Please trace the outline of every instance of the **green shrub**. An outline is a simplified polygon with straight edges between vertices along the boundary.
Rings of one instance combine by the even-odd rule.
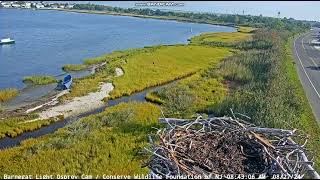
[[[189,89],[185,86],[168,86],[170,87],[160,89],[158,92],[159,97],[163,100],[163,104],[165,115],[169,117],[188,117],[192,115],[193,111],[193,104],[196,99],[195,95],[191,93]]]

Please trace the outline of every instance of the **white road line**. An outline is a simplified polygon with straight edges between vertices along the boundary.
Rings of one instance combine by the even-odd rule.
[[[309,81],[316,93],[319,99],[320,99],[320,95],[316,88],[315,87],[306,71],[304,66],[303,65],[299,55],[297,51],[295,43],[296,45],[296,40],[294,40],[294,46],[295,52],[298,58],[302,68],[303,68],[304,73],[305,73],[307,78],[308,78]]]

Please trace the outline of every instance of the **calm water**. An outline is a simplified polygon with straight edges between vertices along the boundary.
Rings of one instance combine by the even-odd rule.
[[[143,47],[148,45],[167,44],[187,43],[187,39],[202,32],[227,32],[234,31],[234,28],[228,27],[170,21],[104,15],[84,14],[43,10],[0,9],[0,38],[10,37],[16,39],[16,44],[0,46],[0,88],[12,87],[21,88],[25,86],[22,82],[22,77],[30,75],[57,75],[64,72],[60,69],[64,64],[73,63],[82,63],[83,59],[96,56],[116,50],[123,50],[129,48],[134,48]]]

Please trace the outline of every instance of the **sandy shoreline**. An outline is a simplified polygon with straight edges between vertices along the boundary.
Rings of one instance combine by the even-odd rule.
[[[102,101],[104,98],[109,97],[110,92],[114,89],[114,87],[112,83],[105,83],[101,82],[100,87],[100,91],[96,92],[92,92],[87,95],[79,97],[75,97],[75,98],[65,103],[51,107],[39,113],[39,119],[41,120],[48,119],[54,117],[61,116],[61,115],[65,118],[75,115],[82,114],[80,113],[88,112],[103,106],[106,103]],[[123,75],[124,73],[122,69],[120,68],[116,68],[115,71],[115,77],[119,77]],[[56,98],[52,100],[47,103],[55,103],[52,105],[58,104],[58,98]],[[62,95],[66,94],[66,92],[61,92]]]
[[[65,103],[60,105],[54,106],[46,110],[39,113],[39,119],[43,120],[46,119],[63,115],[64,117],[65,118],[92,110],[96,109],[103,106],[105,104],[102,100],[106,97],[108,97],[110,92],[114,89],[114,86],[110,83],[101,83],[101,87],[100,91],[91,93],[85,96],[77,97]]]
[[[87,95],[73,98],[73,99],[63,103],[59,104],[58,98],[70,92],[67,90],[62,91],[52,98],[46,102],[26,110],[25,113],[28,114],[32,112],[38,111],[39,118],[38,118],[31,121],[43,120],[56,117],[62,116],[65,118],[94,110],[99,108],[105,105],[104,98],[109,97],[110,92],[114,89],[113,83],[100,82],[100,90],[96,92],[92,92]],[[123,76],[124,72],[121,68],[115,68],[115,77]],[[102,63],[101,65],[96,67],[97,68],[106,64]],[[95,74],[95,67],[93,71]]]

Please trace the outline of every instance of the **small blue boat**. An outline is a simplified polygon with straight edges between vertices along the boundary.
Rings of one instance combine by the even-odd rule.
[[[58,84],[57,89],[59,90],[63,90],[70,89],[70,88],[72,84],[72,76],[70,75],[66,75],[68,76],[64,77],[63,81]]]

